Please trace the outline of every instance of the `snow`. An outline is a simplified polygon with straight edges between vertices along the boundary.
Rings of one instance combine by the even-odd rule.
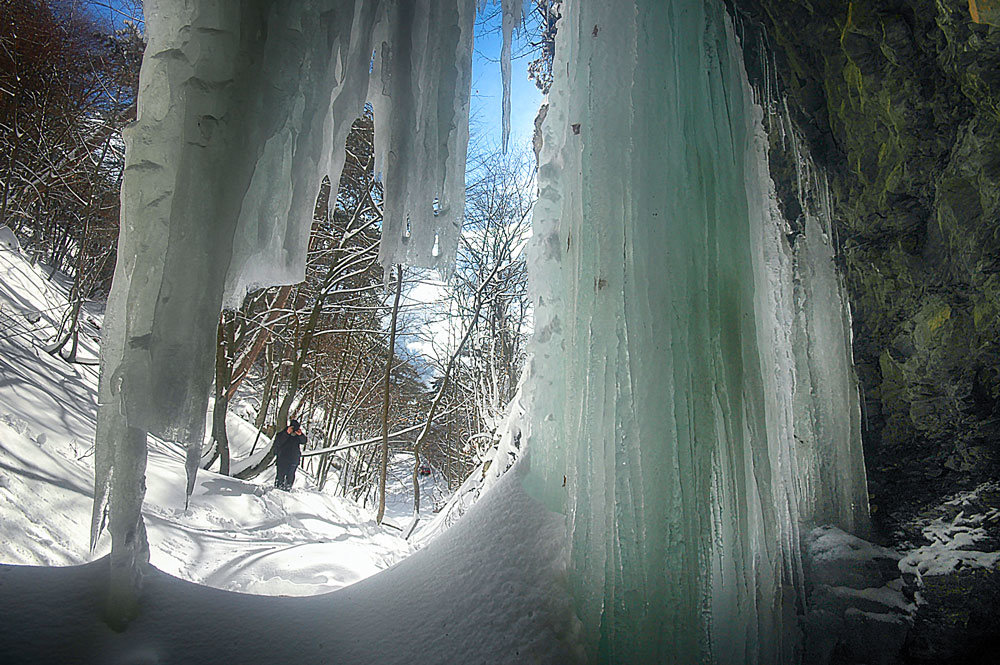
[[[414,460],[413,452],[394,452],[390,451],[390,457],[387,469],[386,494],[386,517],[392,525],[405,532],[405,529],[413,519],[413,502],[412,479]],[[437,471],[433,469],[430,476],[418,476],[424,513],[429,512],[429,504],[440,492],[437,485]],[[421,464],[426,466],[426,461],[422,459]]]
[[[92,473],[73,456],[67,457],[41,446],[19,431],[23,424],[7,413],[2,419],[15,422],[15,427],[0,422],[0,470],[3,480],[0,484],[0,536],[0,561],[7,563],[60,566],[77,564],[88,560],[87,523],[92,501]]]
[[[806,539],[805,545],[809,557],[818,562],[845,560],[866,561],[882,559],[895,561],[899,560],[900,555],[893,550],[876,545],[837,528],[828,526],[818,528],[812,531]]]
[[[270,490],[273,474],[260,477],[258,485],[207,472],[201,473],[188,510],[184,511],[184,450],[179,446],[151,439],[143,514],[149,535],[152,565],[178,578],[222,589],[272,595],[315,595],[346,586],[386,568],[408,555],[414,549],[402,538],[375,525],[372,513],[349,501],[307,490],[309,479],[301,472],[291,493]],[[0,339],[0,537],[0,562],[44,566],[81,564],[90,560],[89,521],[93,498],[93,439],[95,430],[97,374],[94,367],[67,363],[38,350],[66,306],[64,284],[48,281],[44,272],[16,253],[0,253],[0,309],[12,312],[42,312],[35,327],[46,326],[35,334]],[[228,422],[234,460],[245,466],[257,435],[254,427],[230,412]],[[256,458],[268,450],[270,440],[262,436],[256,447]],[[83,336],[84,349],[93,354],[97,346],[89,336]],[[108,553],[107,536],[100,541],[96,557]],[[99,323],[99,313],[89,317]]]
[[[912,549],[899,561],[899,569],[905,573],[915,574],[920,579],[925,576],[945,575],[961,569],[976,568],[991,568],[1000,565],[1000,552],[985,552],[976,549],[976,545],[989,537],[988,527],[996,528],[1000,523],[1000,508],[993,507],[981,512],[974,509],[973,505],[979,494],[985,491],[993,493],[1000,492],[1000,483],[992,482],[980,486],[973,490],[960,493],[942,504],[945,514],[920,524],[920,532],[929,543]]]
[[[5,225],[0,225],[0,249],[4,249],[15,252],[20,252],[20,246],[19,242],[11,229]]]
[[[875,587],[860,589],[839,586],[830,588],[832,594],[836,597],[843,598],[849,602],[868,601],[873,604],[896,610],[908,614],[914,610],[914,605],[907,602],[900,590],[894,589],[889,586]]]
[[[528,373],[524,371],[516,393],[507,408],[506,415],[496,431],[498,442],[486,456],[484,460],[449,498],[433,518],[419,529],[409,540],[417,546],[426,544],[453,525],[520,460],[524,453],[521,443],[522,432],[525,425],[524,397],[523,392]]]
[[[236,475],[242,470],[253,466],[261,461],[269,451],[271,446],[271,438],[258,432],[256,428],[237,414],[237,407],[231,403],[226,415],[227,433],[231,457],[231,474]],[[204,440],[202,450],[210,454],[212,449],[210,445],[212,441],[211,431],[209,427]],[[263,480],[273,480],[274,468],[264,471],[260,477]],[[303,480],[300,473],[296,478],[295,487],[302,486]],[[208,419],[214,407],[214,398],[209,400]],[[219,465],[218,459],[213,462],[213,468],[217,469]],[[209,461],[203,457],[203,462]]]
[[[145,581],[140,613],[123,633],[112,632],[101,620],[101,600],[106,594],[108,566],[106,558],[83,566],[56,568],[0,567],[0,602],[11,609],[0,623],[0,642],[6,662],[31,663],[265,663],[284,662],[307,663],[563,663],[582,662],[577,630],[565,586],[564,526],[561,516],[548,513],[522,491],[518,473],[510,473],[452,529],[394,567],[337,592],[306,598],[279,598],[238,594],[199,586],[153,570]],[[326,561],[326,570],[336,569],[336,558]]]
[[[147,499],[143,509],[151,544],[151,563],[161,570],[179,578],[222,589],[270,595],[312,595],[344,587],[390,566],[412,551],[406,542],[375,525],[371,513],[345,501],[306,491],[281,492],[213,474],[204,474],[193,496],[189,510],[184,511],[183,485],[176,482],[183,471],[181,456],[152,453],[150,458]],[[4,502],[0,514],[3,523],[0,562],[36,565],[71,565],[89,561],[87,521],[92,503],[92,468],[81,450],[80,459],[47,449],[8,425],[0,424]],[[103,541],[98,553],[108,550]]]

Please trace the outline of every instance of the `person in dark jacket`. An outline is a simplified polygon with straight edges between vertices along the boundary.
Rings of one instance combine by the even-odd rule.
[[[275,488],[285,490],[290,490],[293,484],[296,470],[299,464],[301,456],[301,448],[307,443],[307,438],[303,432],[299,422],[292,418],[286,428],[278,433],[274,439],[273,448],[276,459],[276,469]]]

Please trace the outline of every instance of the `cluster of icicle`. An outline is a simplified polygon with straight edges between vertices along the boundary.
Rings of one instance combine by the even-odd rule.
[[[754,104],[720,0],[564,1],[549,110],[544,125],[531,274],[537,305],[530,415],[531,490],[569,518],[572,584],[592,655],[605,662],[742,663],[795,662],[794,615],[803,601],[798,527],[818,520],[854,530],[865,527],[867,500],[858,433],[858,400],[851,366],[849,319],[832,260],[828,198],[819,177],[801,162],[805,236],[788,244],[768,176],[761,107]],[[351,124],[368,101],[374,107],[377,165],[386,180],[381,260],[435,266],[451,262],[461,222],[475,0],[145,0],[148,44],[141,73],[138,118],[129,130],[118,263],[105,321],[99,400],[94,538],[109,515],[112,540],[112,607],[128,613],[147,553],[141,514],[147,431],[189,445],[190,484],[199,458],[219,309],[239,299],[247,287],[301,280],[317,185],[325,174],[337,181]],[[503,0],[505,42],[521,14],[521,0]],[[509,78],[509,42],[502,69]]]
[[[327,175],[336,184],[344,164],[346,136],[368,102],[374,107],[377,170],[385,180],[380,258],[384,264],[447,265],[452,262],[462,221],[473,42],[477,0],[145,0],[147,45],[140,76],[137,120],[125,133],[127,162],[122,194],[123,218],[116,271],[107,311],[102,349],[92,540],[110,519],[113,578],[125,597],[138,581],[138,568],[148,555],[141,516],[147,432],[187,444],[190,493],[200,453],[218,315],[223,304],[238,304],[249,287],[294,283],[303,280],[307,245],[319,183]],[[521,0],[503,0],[504,119],[509,123],[509,37],[521,17]]]
[[[823,180],[799,159],[804,235],[790,243],[768,173],[762,110],[754,101],[722,1],[637,0],[624,11],[621,3],[565,2],[556,47],[555,78],[543,127],[530,275],[536,310],[528,444],[532,456],[528,491],[569,517],[572,587],[590,653],[598,663],[798,663],[797,616],[804,602],[799,542],[801,524],[832,523],[854,532],[867,527],[867,495],[859,428],[859,402],[851,358],[850,319],[833,261],[829,199]]]

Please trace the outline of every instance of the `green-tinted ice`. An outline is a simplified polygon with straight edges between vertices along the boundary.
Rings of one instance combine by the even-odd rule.
[[[536,312],[529,490],[567,516],[571,536],[570,578],[589,648],[603,663],[794,663],[797,647],[795,613],[801,609],[800,525],[820,521],[864,529],[867,507],[856,385],[851,364],[849,316],[832,260],[823,182],[802,159],[806,235],[793,247],[786,241],[767,171],[765,141],[734,37],[720,1],[642,0],[634,3],[564,2],[556,50],[556,77],[544,126],[532,262]]]

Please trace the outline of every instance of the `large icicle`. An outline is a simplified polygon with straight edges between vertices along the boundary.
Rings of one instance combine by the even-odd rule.
[[[502,118],[501,127],[502,139],[501,143],[503,151],[507,150],[510,133],[511,99],[511,75],[512,41],[514,29],[522,22],[523,0],[502,0],[502,47],[500,61],[502,84]]]
[[[787,246],[767,175],[766,142],[721,1],[639,0],[625,12],[619,3],[564,3],[556,50],[556,76],[544,125],[531,264],[536,317],[530,444],[533,454],[530,490],[567,515],[571,537],[572,583],[592,655],[600,662],[794,663],[797,646],[795,619],[802,597],[799,526],[820,519],[863,530],[868,513],[857,421],[857,394],[850,362],[849,323],[832,260],[828,221],[815,206],[796,250]]]
[[[102,349],[92,537],[95,541],[110,512],[113,588],[135,591],[148,555],[141,515],[147,432],[185,444],[196,462],[203,433],[218,315],[224,303],[238,304],[248,287],[301,281],[316,192],[324,174],[336,181],[344,162],[345,138],[370,93],[378,92],[377,131],[389,179],[385,194],[387,237],[412,213],[414,241],[384,244],[382,260],[432,265],[452,257],[462,216],[474,0],[425,0],[416,4],[394,0],[145,0],[147,44],[141,72],[137,120],[125,133],[127,161],[122,193],[123,217],[114,282],[108,305]],[[378,90],[370,87],[373,51],[377,45]]]
[[[463,218],[465,194],[464,181],[469,132],[468,126],[475,0],[414,0],[406,2],[387,2],[383,36],[377,48],[371,98],[375,112],[376,168],[385,176],[385,196],[379,257],[382,264],[407,263],[430,267],[451,267]]]

